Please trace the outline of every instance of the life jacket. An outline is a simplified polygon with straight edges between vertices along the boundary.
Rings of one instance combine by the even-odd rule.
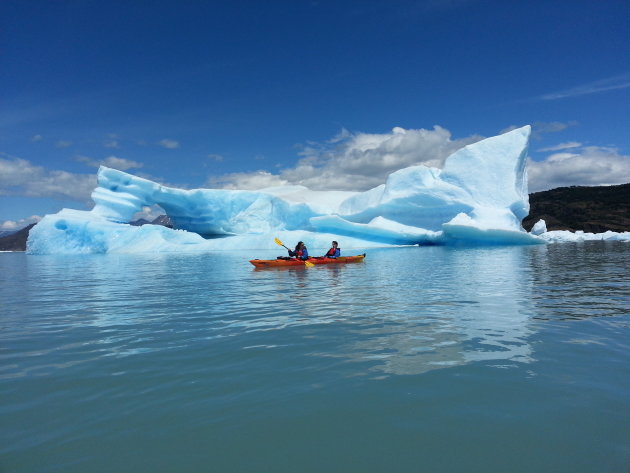
[[[331,247],[328,251],[325,256],[327,257],[331,257],[335,255],[337,250],[339,250],[339,248],[335,248]]]
[[[300,258],[302,258],[304,253],[304,251],[303,250],[299,250],[295,252],[294,251],[295,257]]]

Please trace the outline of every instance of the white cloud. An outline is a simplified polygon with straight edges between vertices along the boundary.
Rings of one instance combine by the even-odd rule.
[[[158,144],[163,147],[169,149],[176,149],[180,147],[180,146],[179,142],[171,139],[164,139],[160,141],[159,140]]]
[[[582,143],[573,141],[569,142],[561,143],[557,145],[549,147],[539,149],[536,151],[542,152],[546,152],[557,151],[575,148],[578,148],[582,146]]]
[[[123,171],[130,169],[139,168],[143,167],[143,163],[116,157],[117,156],[110,156],[106,158],[99,160],[94,159],[86,156],[78,156],[76,159],[77,161],[82,162],[90,166],[94,167],[98,167],[102,165]]]
[[[258,171],[249,173],[235,173],[227,174],[217,178],[210,178],[205,184],[213,188],[219,188],[241,190],[255,190],[270,187],[286,185],[291,183],[278,176],[265,171]]]
[[[9,156],[7,160],[0,156],[0,195],[15,195],[31,197],[67,198],[84,202],[88,202],[92,191],[96,185],[96,175],[76,174],[58,170],[48,170],[43,167],[34,165],[26,160]]]
[[[121,147],[120,146],[119,141],[115,140],[116,139],[112,139],[107,141],[103,144],[104,147],[117,149]]]
[[[224,161],[224,157],[222,155],[216,154],[208,154],[207,157],[211,160],[218,162],[220,162]]]
[[[9,194],[3,190],[9,187],[21,186],[37,175],[41,173],[44,169],[32,165],[29,161],[22,159],[9,156],[9,159],[0,158],[0,194]]]
[[[352,133],[344,130],[333,139],[325,143],[310,143],[299,153],[301,157],[295,167],[285,169],[276,175],[261,171],[253,173],[237,173],[209,179],[208,184],[219,185],[225,188],[254,189],[283,184],[297,184],[306,186],[314,190],[366,190],[384,183],[387,176],[394,171],[409,166],[421,164],[436,167],[441,167],[446,157],[466,145],[481,140],[480,135],[452,141],[450,131],[436,125],[432,130],[395,128],[389,133],[380,134]]]
[[[575,152],[564,152],[552,154],[543,161],[537,161],[529,160],[528,165],[529,187],[530,193],[559,187],[576,185],[593,186],[622,184],[630,182],[630,155],[621,155],[617,148],[590,146]]]
[[[574,120],[567,122],[534,122],[532,125],[532,136],[535,138],[539,138],[543,134],[556,133],[577,125],[579,123]]]
[[[67,148],[71,146],[72,146],[73,142],[72,141],[60,140],[56,142],[55,146],[58,148]]]
[[[31,136],[31,141],[34,142],[38,142],[43,140],[43,136],[39,134],[37,134],[32,137]]]
[[[555,133],[560,132],[570,127],[576,126],[579,123],[576,121],[565,122],[535,122],[531,124],[532,130],[531,135],[532,139],[541,139],[543,134]],[[506,133],[515,129],[519,128],[524,125],[515,126],[517,125],[512,125],[500,131],[500,134]]]
[[[102,164],[108,167],[114,168],[123,171],[130,169],[143,167],[143,163],[116,157],[117,156],[109,156],[102,161]]]
[[[560,91],[542,95],[537,98],[540,100],[554,100],[598,93],[613,90],[624,89],[630,87],[630,74],[624,74],[581,85]]]
[[[0,223],[0,231],[16,231],[21,229],[33,223],[39,222],[43,218],[40,216],[34,215],[17,221],[7,220]]]

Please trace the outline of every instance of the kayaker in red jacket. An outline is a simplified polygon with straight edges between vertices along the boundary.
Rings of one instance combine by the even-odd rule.
[[[340,256],[340,250],[338,247],[338,242],[336,241],[332,241],[332,246],[327,252],[324,257],[331,258],[336,258]]]
[[[296,246],[294,251],[289,250],[288,252],[290,257],[296,257],[297,259],[306,260],[309,258],[307,249],[305,245],[302,241],[301,241],[300,240]]]

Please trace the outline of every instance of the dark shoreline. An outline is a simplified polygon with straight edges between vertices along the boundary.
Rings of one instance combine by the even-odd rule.
[[[581,186],[563,187],[541,192],[529,194],[530,210],[529,216],[523,219],[522,225],[529,232],[534,224],[541,219],[545,220],[548,231],[557,230],[582,231],[590,233],[603,233],[607,231],[621,232],[630,231],[630,183],[621,185],[590,187]]]

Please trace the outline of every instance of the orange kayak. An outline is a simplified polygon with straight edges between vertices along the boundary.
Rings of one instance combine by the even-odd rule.
[[[304,261],[291,258],[280,258],[273,260],[264,260],[254,259],[249,262],[258,268],[278,267],[289,266],[306,266]],[[307,260],[308,262],[316,265],[319,264],[332,264],[345,263],[362,262],[366,255],[362,254],[363,255],[349,256],[342,256],[337,258],[317,257],[312,257]]]

